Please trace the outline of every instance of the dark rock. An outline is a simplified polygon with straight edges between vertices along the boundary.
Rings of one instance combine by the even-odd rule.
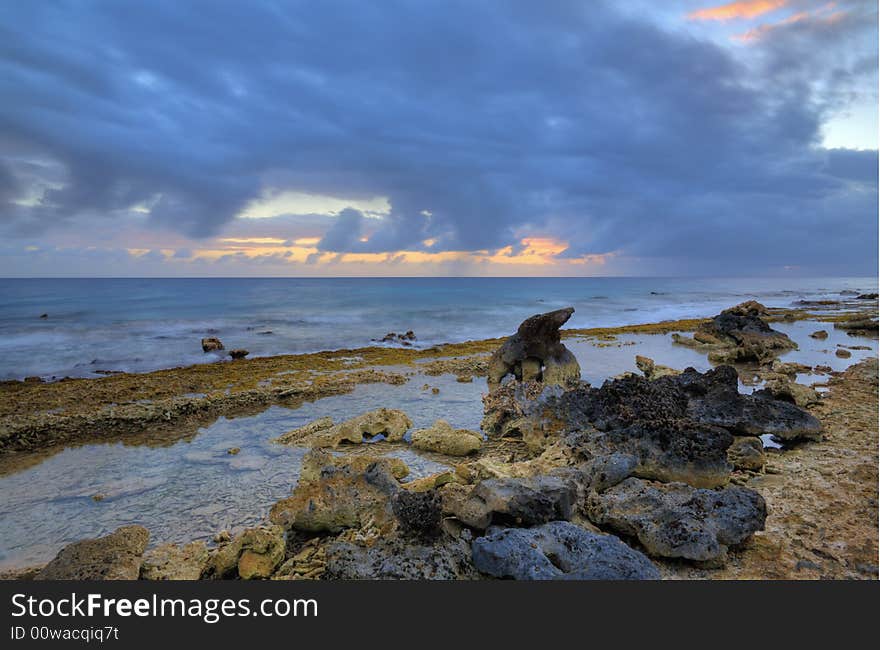
[[[143,554],[149,541],[149,531],[142,526],[132,525],[119,528],[109,535],[94,539],[88,539],[73,543],[67,546],[34,577],[38,580],[136,580],[139,576]]]
[[[856,297],[856,299],[861,300],[877,300],[878,298],[878,294],[876,293],[864,293],[866,294],[861,294]]]
[[[41,377],[37,376],[29,376],[24,378],[24,383],[30,383],[34,384],[39,383],[43,383],[43,379]]]
[[[418,539],[430,539],[435,538],[441,533],[441,500],[436,490],[429,490],[422,492],[413,492],[406,490],[401,490],[392,496],[391,501],[392,512],[399,522],[401,535]]]
[[[819,330],[814,332],[809,335],[810,337],[815,339],[822,340],[827,339],[829,335],[826,330]]]
[[[756,491],[742,487],[729,487],[717,490],[697,489],[682,483],[665,484],[630,478],[600,494],[594,493],[588,498],[587,514],[595,524],[638,540],[649,555],[705,562],[724,561],[728,548],[743,544],[755,531],[763,530],[766,517],[766,507],[763,498]]]
[[[391,579],[402,580],[441,580],[474,579],[480,577],[472,566],[469,544],[463,539],[456,540],[448,538],[433,544],[419,544],[396,537],[385,537],[368,547],[341,541],[331,542],[326,549],[326,565],[324,579],[361,580]]]
[[[540,380],[547,384],[562,385],[576,384],[580,379],[580,368],[573,354],[562,344],[559,330],[574,312],[572,307],[530,317],[519,326],[517,333],[507,339],[489,360],[488,382],[490,390],[496,388],[506,376],[513,375],[517,381]]]
[[[835,352],[835,355],[840,358],[850,358],[852,355],[850,351],[842,348],[838,348]]]
[[[555,476],[546,475],[527,478],[501,478],[484,480],[477,484],[464,499],[451,501],[446,504],[446,510],[467,525],[477,529],[485,529],[492,524],[504,524],[530,526],[554,520],[570,518],[578,489],[571,482]]]
[[[480,572],[499,578],[511,578],[519,580],[660,580],[659,572],[649,559],[614,536],[594,533],[568,522],[555,521],[533,528],[491,528],[485,537],[476,538],[472,546],[473,563]]]
[[[249,353],[249,351],[244,349],[234,349],[229,352],[229,356],[234,360],[241,359],[245,358]]]
[[[220,339],[215,337],[207,337],[201,339],[201,345],[204,352],[216,351],[225,350],[224,346]]]
[[[46,313],[44,313],[39,316],[40,319],[46,319],[48,318],[48,314]]]
[[[796,405],[769,397],[765,394],[739,395],[736,370],[729,366],[721,366],[703,374],[689,368],[677,379],[689,396],[687,414],[689,418],[702,424],[719,426],[736,435],[755,435],[772,434],[784,440],[799,439],[821,440],[822,430],[821,422],[809,413]]]
[[[727,349],[710,353],[710,361],[723,363],[749,361],[768,362],[783,352],[797,348],[796,344],[785,334],[772,329],[762,318],[768,314],[766,307],[755,301],[748,301],[722,312],[709,321],[701,324],[699,330],[712,336],[727,344]]]

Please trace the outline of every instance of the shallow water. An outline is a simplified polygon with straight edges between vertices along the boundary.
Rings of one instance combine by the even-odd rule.
[[[222,418],[198,431],[198,435],[157,447],[105,443],[70,447],[22,471],[0,477],[0,567],[25,566],[48,561],[63,545],[80,539],[106,534],[121,525],[139,523],[151,530],[152,544],[210,538],[222,529],[236,530],[263,520],[274,502],[290,493],[297,480],[304,449],[273,445],[269,439],[327,414],[339,421],[379,407],[401,408],[408,413],[416,427],[425,427],[442,417],[455,426],[478,430],[485,380],[477,377],[473,383],[459,383],[450,375],[432,377],[416,374],[404,385],[371,384],[358,386],[352,393],[329,397],[291,409],[274,406],[257,415],[232,419]],[[565,341],[579,359],[585,379],[595,385],[624,371],[635,371],[634,355],[652,356],[656,363],[678,368],[690,366],[702,371],[711,367],[705,356],[687,347],[672,345],[670,335],[623,335],[606,347],[595,347],[590,341],[572,340]],[[867,356],[877,356],[877,340],[849,336],[827,324],[800,322],[773,324],[797,341],[801,349],[787,353],[782,359],[841,370]],[[406,461],[414,478],[439,471],[445,467],[405,448],[387,452]],[[868,346],[870,350],[853,350],[851,359],[840,359],[833,354],[838,344]],[[825,381],[822,375],[800,375],[799,380],[807,384]],[[829,331],[829,338],[820,342],[807,335],[818,329]],[[438,395],[422,388],[425,384],[441,389]],[[232,446],[241,448],[237,456],[226,453]],[[387,447],[378,442],[374,450],[381,454]],[[99,494],[105,498],[96,502],[92,497]],[[744,387],[740,389],[750,393],[755,387]]]
[[[100,371],[137,372],[216,361],[223,353],[202,353],[200,337],[219,336],[229,349],[246,347],[252,356],[298,353],[365,346],[389,332],[416,331],[416,346],[490,338],[510,334],[511,326],[534,314],[570,305],[577,309],[567,327],[578,328],[621,325],[693,317],[706,317],[746,299],[756,299],[772,307],[791,307],[801,300],[844,299],[843,291],[877,292],[877,278],[722,279],[618,278],[339,278],[317,279],[273,278],[206,279],[0,279],[0,378],[94,376]]]

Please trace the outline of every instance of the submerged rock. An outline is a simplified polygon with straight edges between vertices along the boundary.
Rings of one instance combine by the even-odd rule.
[[[284,530],[279,526],[258,526],[244,531],[230,542],[217,549],[208,565],[208,572],[217,578],[239,577],[243,579],[268,579],[283,560],[285,552],[285,541]]]
[[[445,420],[439,419],[430,428],[417,430],[411,434],[412,446],[418,449],[440,453],[452,456],[466,456],[479,450],[482,445],[482,437],[479,433],[464,429],[455,429]]]
[[[517,381],[541,381],[546,384],[563,386],[575,384],[580,380],[580,367],[574,355],[562,344],[559,329],[573,315],[574,309],[569,307],[551,312],[533,316],[525,320],[519,327],[516,334],[508,338],[489,360],[488,381],[490,391],[499,386],[505,377],[513,375]]]
[[[149,531],[141,525],[122,526],[109,535],[94,539],[88,539],[73,543],[65,547],[35,576],[35,580],[136,580],[139,576],[142,556],[149,540]]]
[[[661,377],[679,375],[681,371],[665,366],[656,364],[653,359],[640,355],[636,355],[635,360],[636,366],[644,375],[648,379],[656,379]]]
[[[360,444],[373,438],[378,435],[384,435],[388,441],[400,441],[412,425],[411,419],[402,411],[394,409],[380,408],[360,415],[335,425],[331,417],[324,417],[274,438],[272,441],[279,444],[309,446],[317,448],[326,447],[335,448],[344,443]]]
[[[855,317],[849,320],[834,323],[834,328],[837,329],[852,331],[857,332],[863,331],[876,333],[878,329],[878,321],[870,318],[862,317]]]
[[[223,343],[219,338],[213,337],[207,337],[201,339],[201,347],[205,353],[213,351],[221,351],[225,349]]]
[[[199,579],[207,567],[210,554],[204,541],[196,541],[182,546],[175,544],[163,544],[151,550],[144,555],[140,573],[141,579],[152,580],[195,580]]]
[[[638,540],[650,556],[678,558],[701,562],[719,562],[725,559],[728,548],[740,545],[755,532],[764,528],[766,509],[764,499],[756,491],[742,487],[729,487],[717,490],[697,489],[682,483],[660,483],[630,478],[600,494],[594,493],[588,498],[587,511],[589,518],[597,525]]]
[[[478,538],[472,544],[473,563],[479,572],[498,578],[512,578],[518,580],[660,580],[659,571],[645,555],[631,548],[614,536],[591,532],[568,522],[556,521],[533,528],[494,528],[489,530],[486,536]]]

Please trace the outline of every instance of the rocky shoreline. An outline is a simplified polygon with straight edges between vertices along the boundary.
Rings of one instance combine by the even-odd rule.
[[[50,383],[6,382],[0,421],[0,462],[14,464],[19,451],[44,449],[93,437],[97,429],[112,437],[161,436],[157,429],[194,431],[208,419],[347,392],[360,383],[403,383],[415,372],[458,375],[461,381],[487,376],[482,432],[456,429],[442,420],[415,432],[406,413],[383,408],[339,423],[323,418],[282,436],[277,443],[311,448],[291,496],[275,504],[266,523],[233,536],[220,532],[211,547],[202,542],[148,548],[149,531],[137,526],[124,527],[107,537],[70,544],[47,566],[5,577],[171,579],[219,578],[326,579],[402,578],[629,579],[688,578],[877,577],[877,359],[868,359],[830,377],[826,396],[793,380],[804,369],[776,358],[796,345],[770,325],[775,321],[820,320],[862,336],[877,337],[876,309],[815,314],[801,310],[772,310],[748,301],[710,319],[559,333],[571,310],[560,310],[528,319],[509,339],[454,344],[428,350],[376,348],[295,356],[249,359],[152,373]],[[636,359],[642,374],[627,373],[596,388],[581,382],[579,364],[563,342],[572,338],[606,344],[622,333],[674,333],[675,343],[706,353],[717,367],[705,373],[664,367],[643,356]],[[408,467],[381,455],[382,446],[396,444],[448,457],[452,470],[404,483]],[[765,451],[759,436],[769,434],[786,443],[785,451]],[[763,388],[748,396],[738,392],[739,381],[762,381]],[[386,442],[363,445],[380,435]]]

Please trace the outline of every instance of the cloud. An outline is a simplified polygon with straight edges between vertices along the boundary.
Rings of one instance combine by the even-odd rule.
[[[776,10],[787,5],[789,0],[742,0],[723,5],[696,10],[689,13],[687,17],[691,20],[706,21],[727,21],[737,19],[748,19],[757,17]]]
[[[582,259],[612,260],[625,271],[664,268],[720,272],[814,265],[819,254],[834,260],[841,271],[873,269],[876,262],[876,156],[821,149],[823,124],[855,103],[868,103],[876,86],[876,8],[849,2],[841,20],[791,22],[747,48],[733,48],[621,14],[616,3],[485,3],[460,2],[186,3],[159,1],[141,4],[20,3],[0,10],[0,235],[16,240],[159,250],[192,250],[193,259],[165,259],[163,263],[194,263],[202,247],[243,265],[255,255],[227,251],[218,238],[276,239],[313,252],[270,252],[262,264],[325,264],[335,255],[401,266],[415,254],[471,254],[500,265],[496,251],[526,252],[523,240],[565,242],[550,255],[565,265]],[[742,2],[704,10],[757,17],[772,3]]]

